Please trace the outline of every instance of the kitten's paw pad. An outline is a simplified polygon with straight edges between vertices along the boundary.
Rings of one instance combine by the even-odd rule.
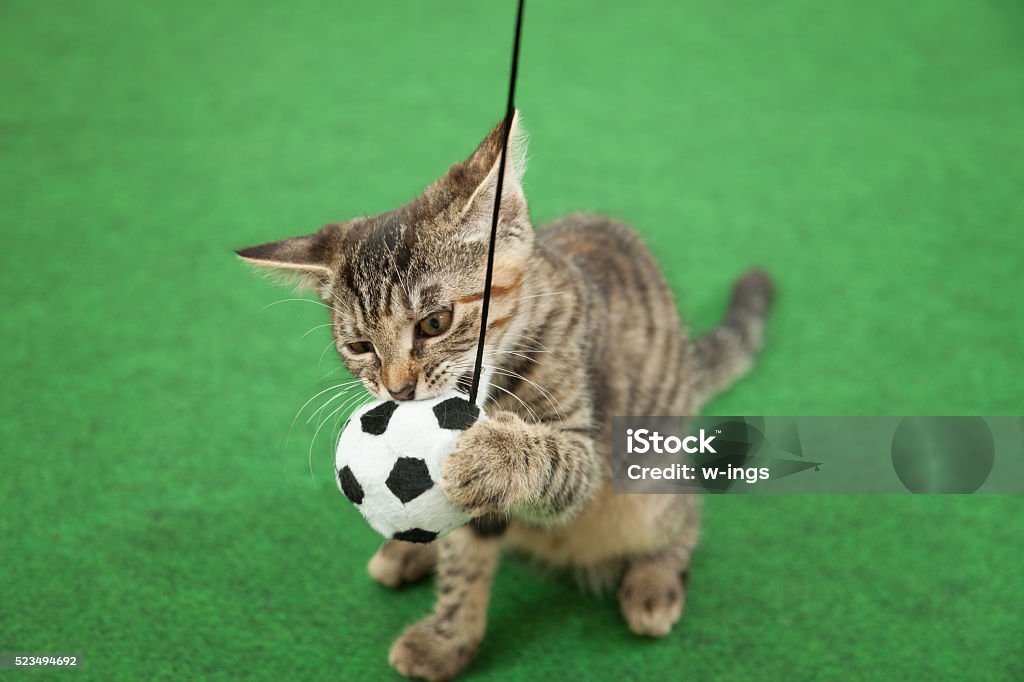
[[[458,674],[470,661],[478,646],[479,641],[468,638],[453,630],[451,620],[444,622],[433,616],[411,626],[394,642],[389,653],[389,664],[404,677],[425,679],[431,681],[448,680]]]
[[[442,486],[449,500],[473,518],[491,512],[506,512],[510,506],[523,498],[527,487],[529,471],[522,455],[529,447],[521,420],[504,412],[486,421],[478,422],[459,437],[456,449],[445,461],[442,467]]]
[[[683,583],[679,576],[666,570],[641,568],[628,571],[618,592],[620,608],[630,630],[636,634],[654,637],[666,636],[682,615],[685,597],[685,591]]]
[[[367,569],[370,576],[384,586],[394,588],[420,580],[430,573],[436,563],[436,546],[432,543],[427,544],[406,542],[395,540],[386,540],[370,560]]]

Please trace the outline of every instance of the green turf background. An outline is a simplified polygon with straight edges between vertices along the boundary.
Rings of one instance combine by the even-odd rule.
[[[317,361],[329,338],[321,308],[296,301],[263,308],[289,293],[249,274],[230,249],[315,229],[326,222],[395,207],[469,152],[503,111],[513,2],[84,2],[9,0],[0,4],[0,204],[3,352],[0,361],[0,651],[78,652],[87,666],[74,679],[393,679],[385,654],[396,632],[430,608],[429,586],[392,593],[368,581],[363,567],[378,541],[331,482],[331,439],[321,434],[313,450],[314,482],[306,468],[312,427],[288,425],[301,403],[337,374],[335,357]],[[577,208],[605,212],[632,222],[656,251],[695,329],[709,328],[722,314],[730,282],[750,264],[762,263],[778,276],[779,298],[762,361],[748,380],[708,408],[722,414],[1021,414],[1024,243],[1024,5],[1016,1],[533,2],[527,8],[519,99],[532,140],[527,192],[538,223]],[[772,679],[1021,679],[1024,675],[1024,503],[1014,497],[766,497],[709,499],[703,547],[695,558],[686,616],[670,638],[638,640],[621,623],[616,606],[508,560],[496,578],[489,634],[466,678],[495,680]]]

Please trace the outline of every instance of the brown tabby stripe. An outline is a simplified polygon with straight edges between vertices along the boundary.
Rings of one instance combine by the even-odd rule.
[[[518,291],[521,285],[521,279],[517,279],[512,283],[504,286],[494,285],[491,288],[491,298],[506,296]],[[485,293],[482,291],[456,298],[456,301],[460,303],[468,303],[482,301]]]

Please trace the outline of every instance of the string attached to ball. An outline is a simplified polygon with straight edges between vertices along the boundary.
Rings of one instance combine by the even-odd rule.
[[[357,410],[342,429],[337,446],[335,466],[339,488],[358,509],[371,526],[385,537],[412,542],[430,542],[470,520],[465,513],[450,503],[440,486],[442,463],[454,450],[458,436],[486,416],[477,403],[490,305],[496,243],[508,147],[515,111],[514,98],[517,79],[524,0],[518,0],[511,67],[489,240],[481,312],[480,331],[468,399],[459,395],[446,395],[427,400],[373,402]]]
[[[481,314],[481,323],[469,400],[474,403],[476,402],[482,370],[482,365],[490,303],[496,242],[508,146],[515,109],[514,101],[518,70],[519,51],[521,35],[524,0],[518,0],[515,32],[508,95],[503,127],[503,140],[499,163],[495,198],[490,231]]]

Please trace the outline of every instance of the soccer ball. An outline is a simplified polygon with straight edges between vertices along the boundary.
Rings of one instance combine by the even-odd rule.
[[[336,454],[336,476],[340,490],[359,510],[373,528],[386,537],[405,541],[427,543],[466,523],[470,517],[450,503],[439,484],[442,463],[453,450],[460,434],[484,416],[478,406],[460,396],[449,395],[421,401],[387,401],[370,403],[353,413],[340,434]]]

